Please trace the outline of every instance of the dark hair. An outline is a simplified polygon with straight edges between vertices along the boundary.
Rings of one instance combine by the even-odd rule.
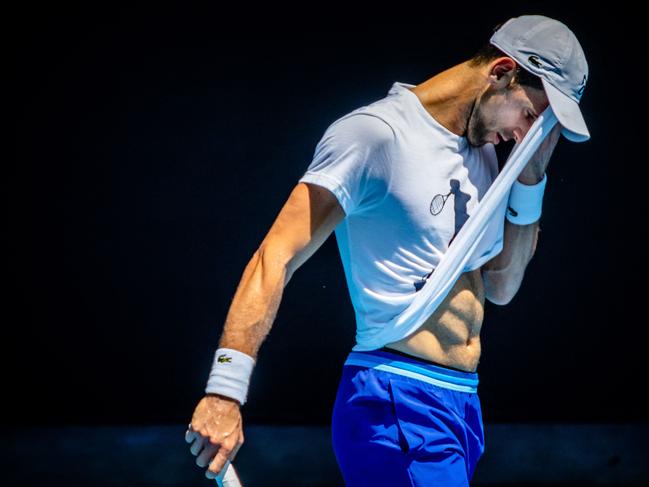
[[[488,63],[500,57],[511,57],[492,44],[490,43],[485,43],[468,62],[472,66],[480,66]],[[541,90],[544,89],[541,78],[533,74],[520,66],[517,61],[516,71],[513,80],[513,84],[522,85]],[[501,23],[496,26],[493,30],[495,32],[503,24]]]

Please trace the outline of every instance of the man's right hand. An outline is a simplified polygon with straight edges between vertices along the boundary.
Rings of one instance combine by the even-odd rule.
[[[190,450],[193,455],[197,457],[196,462],[199,467],[209,467],[205,474],[207,478],[214,479],[221,471],[228,460],[233,460],[244,441],[240,404],[237,400],[217,394],[207,394],[198,404],[193,414],[192,420],[185,435],[186,442],[191,444]]]

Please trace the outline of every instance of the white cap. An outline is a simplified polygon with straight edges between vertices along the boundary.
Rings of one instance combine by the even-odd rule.
[[[509,19],[491,36],[490,43],[515,60],[524,69],[541,78],[549,103],[559,122],[563,127],[561,133],[568,139],[574,142],[583,142],[589,139],[590,135],[579,106],[579,102],[583,93],[588,77],[588,65],[582,48],[573,32],[561,22],[541,15],[525,15]]]

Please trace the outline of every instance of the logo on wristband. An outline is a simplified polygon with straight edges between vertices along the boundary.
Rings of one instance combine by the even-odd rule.
[[[222,354],[217,357],[217,361],[220,363],[230,363],[232,360],[232,358],[227,356],[226,354]]]
[[[510,215],[516,217],[518,216],[518,212],[514,210],[511,206],[508,206],[508,211],[509,209]]]

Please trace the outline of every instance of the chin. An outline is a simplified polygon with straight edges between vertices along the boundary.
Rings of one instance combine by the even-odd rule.
[[[476,141],[473,135],[474,135],[471,131],[467,131],[467,133],[466,138],[469,144],[470,145],[474,147],[483,147],[483,146],[488,143],[492,143],[487,139],[483,138],[481,138]]]
[[[485,140],[480,141],[479,143],[475,143],[469,139],[467,139],[469,143],[472,147],[482,147],[488,143],[493,144],[492,142]]]

